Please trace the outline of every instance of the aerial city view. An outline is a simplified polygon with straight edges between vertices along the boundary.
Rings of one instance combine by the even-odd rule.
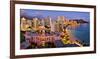
[[[47,10],[42,10],[26,9],[20,9],[20,49],[32,49],[49,48],[60,48],[67,47],[65,48],[70,47],[81,47],[90,46],[90,13],[88,12],[83,12],[67,11],[63,11]]]

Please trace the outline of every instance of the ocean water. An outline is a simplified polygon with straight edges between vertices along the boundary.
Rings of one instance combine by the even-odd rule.
[[[87,24],[82,24],[76,28],[75,29],[71,29],[73,35],[79,40],[85,44],[89,44],[87,46],[91,45],[90,44],[90,27],[89,23],[85,23]]]

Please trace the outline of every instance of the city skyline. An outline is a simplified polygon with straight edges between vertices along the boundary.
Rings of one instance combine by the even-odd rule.
[[[21,40],[20,41],[21,43],[20,48],[22,49],[26,49],[43,48],[51,48],[68,47],[79,47],[90,46],[89,41],[90,43],[89,37],[90,39],[89,28],[89,19],[90,21],[89,16],[90,16],[88,12],[81,12],[65,11],[67,12],[63,11],[57,11],[43,10],[39,10],[25,9],[21,9],[20,12],[20,29],[21,27],[20,32],[21,32],[20,35]],[[85,37],[83,36],[86,35]]]
[[[32,18],[31,19],[35,17],[39,18],[43,18],[41,19],[48,17],[49,16],[53,19],[57,19],[58,16],[64,16],[69,19],[84,19],[85,21],[89,21],[90,19],[90,13],[88,12],[82,12],[68,11],[62,11],[48,10],[40,10],[26,9],[20,9],[20,16],[23,17],[23,16],[28,18]]]

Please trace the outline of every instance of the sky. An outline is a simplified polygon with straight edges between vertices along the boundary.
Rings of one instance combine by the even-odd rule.
[[[53,19],[56,19],[58,15],[59,16],[64,16],[69,19],[85,19],[83,20],[89,21],[90,19],[90,13],[88,12],[84,12],[78,11],[80,12],[70,11],[63,11],[49,10],[41,10],[27,9],[20,9],[20,16],[23,16],[31,18],[36,17],[44,18],[49,16]]]

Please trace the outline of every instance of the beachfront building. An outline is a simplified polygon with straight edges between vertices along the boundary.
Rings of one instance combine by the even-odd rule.
[[[50,30],[51,32],[55,32],[54,23],[51,17],[48,17],[49,22],[50,26]]]
[[[57,28],[59,32],[62,32],[64,28],[64,21],[66,20],[65,16],[58,16],[57,21],[58,25],[57,23],[58,28]]]
[[[21,31],[26,31],[29,26],[27,23],[27,19],[23,17],[22,19],[21,17]]]
[[[37,29],[38,25],[37,21],[38,23],[38,18],[33,18],[32,21],[32,28],[35,32]]]

